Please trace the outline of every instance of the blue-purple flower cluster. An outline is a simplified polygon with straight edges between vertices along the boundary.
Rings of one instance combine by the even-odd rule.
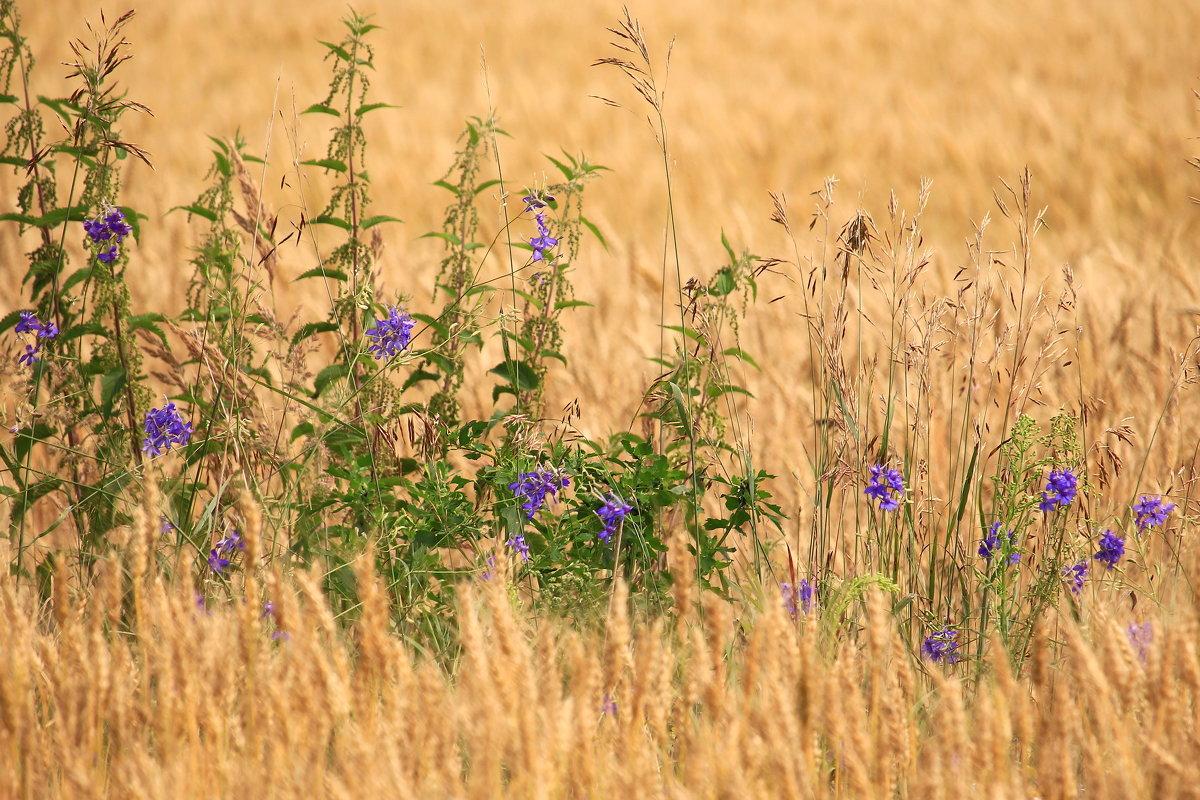
[[[558,239],[551,236],[550,231],[546,223],[546,215],[543,213],[536,213],[535,218],[538,228],[539,235],[530,239],[529,243],[533,250],[533,261],[538,262],[543,261],[545,257],[544,252],[554,247],[558,244]]]
[[[34,345],[26,344],[25,351],[18,359],[19,363],[31,366],[41,360],[40,356],[43,339],[54,339],[59,333],[59,327],[53,322],[43,324],[32,311],[21,311],[19,315],[19,319],[14,329],[16,334],[33,333],[37,336]]]
[[[524,534],[517,534],[506,541],[506,545],[513,549],[526,563],[529,559],[529,547],[526,541]]]
[[[553,498],[559,489],[570,486],[570,478],[555,471],[543,469],[520,474],[515,482],[509,484],[509,488],[517,498],[522,500],[521,508],[526,511],[526,517],[531,520],[536,513],[545,503],[547,495]]]
[[[1125,548],[1125,539],[1118,536],[1110,530],[1106,530],[1100,537],[1098,550],[1093,558],[1104,563],[1109,570],[1113,569],[1124,554]]]
[[[781,582],[780,586],[783,602],[783,607],[792,619],[796,619],[800,613],[807,615],[812,611],[815,595],[815,586],[811,584],[805,579],[801,579],[795,586],[789,582]]]
[[[1057,469],[1051,471],[1041,500],[1038,506],[1039,510],[1049,512],[1061,507],[1069,506],[1077,496],[1078,488],[1078,479],[1070,469]]]
[[[410,343],[415,322],[409,314],[390,306],[387,319],[376,319],[375,327],[367,330],[365,334],[373,340],[368,349],[377,361],[382,358],[390,359],[406,349]]]
[[[901,474],[898,470],[882,465],[873,465],[869,467],[870,477],[864,492],[868,497],[879,500],[879,507],[881,511],[893,511],[899,508],[901,496],[906,493]]]
[[[207,560],[209,566],[215,573],[222,574],[226,568],[230,566],[232,556],[237,552],[244,550],[245,544],[239,531],[235,530],[216,542],[215,546],[211,549]]]
[[[1153,638],[1153,628],[1151,623],[1147,622],[1140,625],[1135,623],[1129,625],[1126,631],[1127,637],[1139,660],[1143,665],[1147,662],[1149,651]]]
[[[152,409],[146,413],[144,425],[145,437],[142,450],[145,454],[152,458],[166,452],[173,446],[185,446],[189,442],[194,429],[193,425],[185,420],[177,410],[173,402],[168,402],[163,409]]]
[[[615,493],[611,493],[605,503],[595,512],[604,524],[603,530],[598,535],[599,539],[607,542],[627,514],[633,511],[632,507],[620,499]]]
[[[922,655],[935,663],[945,663],[950,664],[957,663],[960,658],[957,652],[959,645],[957,639],[959,634],[957,630],[946,627],[926,636],[921,648]]]
[[[1081,593],[1085,579],[1088,573],[1088,563],[1086,560],[1068,566],[1063,569],[1063,576],[1067,581],[1071,592],[1077,595]]]
[[[108,248],[100,251],[97,257],[103,263],[110,264],[117,260],[121,254],[119,248],[125,237],[132,233],[132,228],[125,221],[124,213],[119,208],[108,208],[104,213],[92,220],[88,220],[83,223],[85,231],[92,241],[102,245],[108,242]]]
[[[1139,534],[1151,528],[1165,524],[1168,514],[1177,507],[1174,503],[1165,503],[1162,497],[1143,496],[1131,507],[1135,514],[1135,523]]]
[[[1018,545],[1019,537],[1015,531],[1011,530],[1001,531],[1001,522],[995,521],[989,531],[981,541],[978,550],[978,555],[989,562],[995,555],[1007,552],[1006,564],[1011,565],[1016,564],[1020,561],[1021,555],[1016,549]]]

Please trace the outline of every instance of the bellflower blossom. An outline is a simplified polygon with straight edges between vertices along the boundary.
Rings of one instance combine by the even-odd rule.
[[[555,471],[543,469],[520,474],[515,482],[509,484],[509,488],[515,496],[523,501],[521,506],[526,512],[526,517],[531,520],[538,510],[544,505],[547,495],[554,497],[559,489],[570,485],[570,478]]]
[[[1076,564],[1068,566],[1063,569],[1063,576],[1069,583],[1071,592],[1077,595],[1081,593],[1085,579],[1088,573],[1088,562],[1085,560]]]
[[[546,215],[543,213],[539,213],[534,216],[539,230],[539,236],[531,238],[529,242],[534,252],[532,261],[537,262],[544,260],[544,251],[552,248],[558,244],[558,240],[550,235],[550,231],[546,223]]]
[[[1059,507],[1065,507],[1070,505],[1077,495],[1078,479],[1070,469],[1051,470],[1038,507],[1040,511],[1049,512]]]
[[[528,213],[538,209],[545,208],[548,202],[554,202],[555,198],[551,195],[542,195],[540,198],[536,193],[532,192],[521,199],[525,205],[524,212]]]
[[[880,511],[893,511],[899,508],[901,495],[905,494],[905,489],[900,471],[884,465],[873,465],[869,467],[870,473],[870,478],[867,486],[864,490],[864,494],[880,501]]]
[[[177,410],[173,402],[168,402],[163,409],[152,409],[146,413],[144,425],[145,437],[142,450],[145,454],[153,458],[167,451],[173,446],[186,446],[194,430],[193,424],[184,420]]]
[[[1165,503],[1162,497],[1143,496],[1131,507],[1136,515],[1135,523],[1139,534],[1153,527],[1165,524],[1168,514],[1177,507],[1174,503]]]
[[[376,360],[394,357],[407,348],[410,342],[415,322],[409,314],[390,306],[387,319],[376,319],[375,327],[367,330],[365,334],[374,341],[368,348]]]
[[[634,509],[623,501],[613,492],[601,508],[595,512],[604,524],[604,528],[598,535],[599,539],[607,542],[625,516]]]
[[[926,636],[921,647],[921,654],[935,663],[946,663],[950,664],[957,663],[960,658],[957,652],[959,645],[957,639],[959,631],[946,627],[939,631],[934,632]]]
[[[1093,558],[1106,564],[1108,570],[1113,569],[1124,554],[1125,548],[1125,540],[1107,529],[1101,536],[1099,543],[1099,548]]]
[[[1001,553],[1006,549],[1010,551],[1006,559],[1008,565],[1018,564],[1022,555],[1016,549],[1019,538],[1017,533],[1013,530],[1001,531],[1001,522],[995,521],[989,531],[981,541],[978,550],[979,556],[990,562],[994,555]]]

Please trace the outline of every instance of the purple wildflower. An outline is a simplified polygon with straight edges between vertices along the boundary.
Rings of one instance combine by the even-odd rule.
[[[19,313],[19,320],[13,331],[18,334],[29,332],[36,332],[40,330],[41,324],[39,320],[32,311],[23,311]]]
[[[520,555],[525,562],[529,562],[529,547],[525,539],[524,534],[518,534],[507,540],[506,545],[512,548],[516,553]]]
[[[163,409],[152,409],[146,413],[144,425],[145,438],[142,451],[153,458],[167,451],[173,446],[185,446],[189,441],[194,429],[192,424],[184,420],[177,410],[173,402],[168,402]]]
[[[1099,548],[1093,558],[1106,564],[1109,570],[1113,569],[1124,554],[1125,548],[1125,540],[1108,529],[1101,536],[1099,542]]]
[[[893,468],[889,468],[885,465],[873,465],[869,467],[870,473],[870,479],[864,493],[869,497],[880,501],[880,511],[893,511],[899,508],[901,495],[905,494],[905,489],[902,477],[899,471]]]
[[[160,533],[165,534],[177,529],[177,526],[171,522],[167,515],[164,513],[160,515]]]
[[[85,231],[92,242],[103,245],[108,242],[107,248],[103,249],[97,254],[97,258],[103,263],[110,264],[117,260],[120,255],[119,246],[132,231],[131,226],[126,223],[124,214],[119,208],[107,207],[101,215],[94,219],[84,221],[83,225]]]
[[[990,562],[994,555],[998,553],[1002,554],[1007,550],[1006,564],[1011,565],[1020,562],[1021,554],[1016,551],[1019,539],[1018,534],[1014,530],[1001,531],[1001,522],[995,521],[989,531],[981,541],[978,550],[979,556]]]
[[[600,540],[607,542],[610,537],[628,513],[632,512],[633,508],[620,499],[615,493],[610,493],[608,499],[595,513],[604,522],[604,529],[597,535]]]
[[[523,197],[522,200],[525,204],[524,213],[528,213],[537,209],[546,208],[547,202],[554,202],[554,197],[550,195],[545,195],[539,199],[536,193],[532,192],[530,194]]]
[[[1147,622],[1140,625],[1135,623],[1128,626],[1126,633],[1128,640],[1142,664],[1146,664],[1153,637],[1153,629],[1151,623]]]
[[[617,715],[617,704],[614,698],[608,693],[606,693],[603,700],[601,713],[610,715],[615,718]]]
[[[390,306],[387,319],[376,319],[376,326],[366,331],[367,336],[374,341],[368,348],[376,360],[394,357],[407,348],[410,343],[415,322],[409,314]]]
[[[492,570],[495,566],[495,556],[489,556],[486,563],[488,568],[481,575],[481,579],[486,581],[491,579],[493,575]]]
[[[1038,507],[1040,511],[1049,512],[1059,507],[1065,507],[1071,505],[1077,494],[1078,479],[1070,469],[1051,470]]]
[[[780,583],[780,587],[784,608],[792,619],[796,619],[801,612],[806,615],[812,610],[815,593],[815,586],[811,584],[805,579],[801,579],[797,586],[787,582]]]
[[[544,505],[547,493],[553,498],[559,489],[570,485],[570,478],[555,471],[545,469],[520,474],[515,482],[509,484],[509,488],[517,498],[522,499],[521,508],[525,510],[527,519],[532,519],[538,510]]]
[[[1076,564],[1067,566],[1063,570],[1063,576],[1069,583],[1072,593],[1077,595],[1081,593],[1085,579],[1088,573],[1088,562],[1085,560]]]
[[[208,564],[213,571],[220,574],[231,564],[231,558],[234,553],[246,549],[240,531],[235,530],[218,540],[210,551],[208,559]]]
[[[935,663],[946,663],[950,664],[957,663],[960,658],[957,652],[959,645],[957,638],[959,634],[957,630],[946,627],[926,636],[921,647],[921,654]]]
[[[1139,534],[1153,527],[1165,524],[1168,514],[1177,507],[1174,503],[1165,503],[1162,497],[1143,496],[1131,507],[1136,515],[1135,521]]]
[[[26,345],[25,349],[25,353],[18,357],[19,363],[25,364],[31,366],[41,360],[39,356],[40,350],[40,343],[36,347],[31,345]]]
[[[552,248],[558,244],[558,240],[550,235],[550,231],[546,223],[546,215],[543,213],[539,213],[534,216],[539,230],[539,236],[530,239],[529,243],[533,249],[534,253],[532,261],[537,262],[544,260],[544,251]]]

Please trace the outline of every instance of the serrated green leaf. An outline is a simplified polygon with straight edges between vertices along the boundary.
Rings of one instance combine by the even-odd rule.
[[[331,116],[342,116],[341,112],[335,108],[331,108],[323,103],[313,103],[312,106],[302,110],[301,114],[328,114]]]
[[[177,210],[181,210],[193,215],[199,216],[214,222],[217,220],[217,215],[212,211],[197,204],[193,204],[188,206],[176,206],[169,209],[167,214]]]
[[[382,102],[378,103],[367,104],[356,109],[355,114],[358,116],[362,116],[371,111],[384,108],[390,108],[395,109],[402,108],[402,106]]]
[[[361,230],[366,230],[379,224],[390,222],[402,223],[402,220],[393,216],[385,215],[376,215],[365,219],[361,221],[360,226]]]
[[[341,173],[349,171],[347,165],[341,160],[330,158],[324,159],[316,159],[303,161],[301,165],[319,167],[327,170]]]
[[[101,376],[101,413],[104,418],[110,417],[112,413],[112,407],[117,396],[126,384],[126,371],[119,367]]]
[[[320,224],[329,225],[340,228],[344,230],[350,230],[352,226],[349,223],[342,219],[323,214],[319,216],[308,220],[308,224]]]
[[[336,44],[324,41],[318,42],[326,47],[340,59],[348,62],[353,60],[348,51]]]
[[[316,267],[298,276],[293,280],[298,280],[316,277],[326,278],[345,282],[348,281],[348,276],[344,272],[323,267]]]
[[[488,372],[497,375],[509,385],[521,391],[527,392],[536,389],[538,385],[538,378],[533,369],[525,362],[521,360],[516,360],[509,362],[502,362]]]
[[[293,337],[290,343],[294,346],[301,341],[319,333],[330,332],[338,330],[338,324],[328,321],[318,322],[308,323],[301,327]]]
[[[315,380],[313,397],[319,397],[322,392],[332,383],[345,377],[349,372],[349,368],[344,364],[333,364],[321,370]]]

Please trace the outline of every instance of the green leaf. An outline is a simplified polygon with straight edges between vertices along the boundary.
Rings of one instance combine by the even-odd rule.
[[[390,215],[377,215],[365,219],[360,222],[360,229],[366,230],[379,224],[390,222],[403,223],[403,220]]]
[[[337,159],[328,158],[322,159],[307,160],[300,163],[306,166],[314,166],[339,173],[348,171],[348,166],[342,161]]]
[[[310,422],[304,422],[295,426],[292,431],[289,440],[293,442],[302,436],[311,436],[315,431],[314,425]]]
[[[0,94],[0,103],[9,104],[16,104],[19,99],[16,95]]]
[[[342,219],[323,214],[319,216],[308,220],[308,224],[320,224],[331,225],[349,231],[352,227],[350,223]]]
[[[493,179],[491,180],[485,181],[476,186],[473,192],[475,195],[479,195],[480,193],[493,186],[498,185],[502,182],[497,179]]]
[[[187,212],[191,215],[199,216],[213,222],[217,221],[217,217],[216,213],[197,204],[193,204],[188,206],[174,206],[166,213],[170,213],[176,210],[182,210]]]
[[[521,360],[516,360],[509,362],[502,362],[488,372],[497,375],[511,386],[521,391],[527,392],[536,389],[538,385],[538,378],[533,369],[525,362]]]
[[[331,322],[325,321],[309,323],[301,327],[293,337],[291,344],[294,346],[301,341],[319,333],[330,332],[338,330],[338,324]]]
[[[315,380],[313,397],[319,397],[324,390],[332,383],[343,378],[349,374],[349,367],[344,364],[333,364],[321,370]]]
[[[453,245],[457,246],[461,244],[461,239],[454,234],[442,232],[429,232],[417,238],[437,238],[442,239]]]
[[[719,384],[706,387],[705,391],[708,397],[712,398],[719,397],[725,394],[732,393],[740,393],[748,396],[753,397],[752,393],[742,387],[731,384]]]
[[[684,431],[685,435],[689,438],[691,437],[691,425],[682,391],[678,385],[674,382],[669,381],[668,384],[674,401],[680,424]]]
[[[69,125],[73,122],[72,112],[79,112],[80,108],[69,101],[65,99],[53,99],[39,94],[38,102],[50,108],[62,117],[65,122]]]
[[[28,163],[27,159],[16,156],[5,156],[0,158],[0,164],[4,164],[19,168],[24,168]]]
[[[663,328],[683,334],[692,339],[698,342],[703,342],[701,334],[693,329],[682,326],[670,325],[664,325]]]
[[[15,327],[20,318],[21,310],[15,310],[10,313],[1,319],[0,320],[0,332],[5,331],[11,328]]]
[[[573,170],[561,162],[554,158],[549,156],[545,157],[552,162],[564,175],[569,182],[575,178],[575,174]]]
[[[432,185],[441,187],[446,189],[457,196],[460,192],[458,187],[444,180],[434,181]]]
[[[298,280],[315,277],[319,277],[342,281],[348,281],[348,276],[342,271],[330,269],[319,266],[297,276],[294,280]]]
[[[355,114],[360,117],[371,111],[384,108],[390,108],[397,109],[402,107],[402,106],[381,102],[379,103],[366,104],[356,109]]]
[[[112,407],[117,396],[126,384],[126,371],[119,367],[101,376],[101,412],[103,417],[108,418],[112,413]]]
[[[338,45],[324,41],[318,42],[326,47],[340,59],[348,62],[353,60],[348,51]]]
[[[606,239],[601,233],[598,227],[588,219],[581,215],[579,218],[581,223],[594,235],[607,252],[608,248]]]
[[[169,344],[165,333],[157,323],[165,322],[167,317],[158,313],[143,313],[145,314],[135,315],[129,318],[129,325],[132,330],[145,329],[150,331],[158,336],[164,347],[169,348]]]
[[[722,351],[722,354],[726,356],[731,356],[739,359],[758,370],[762,371],[758,364],[749,355],[739,348],[733,347]]]
[[[586,301],[576,300],[564,300],[555,303],[555,309],[558,310],[580,307],[594,307],[594,304]]]

